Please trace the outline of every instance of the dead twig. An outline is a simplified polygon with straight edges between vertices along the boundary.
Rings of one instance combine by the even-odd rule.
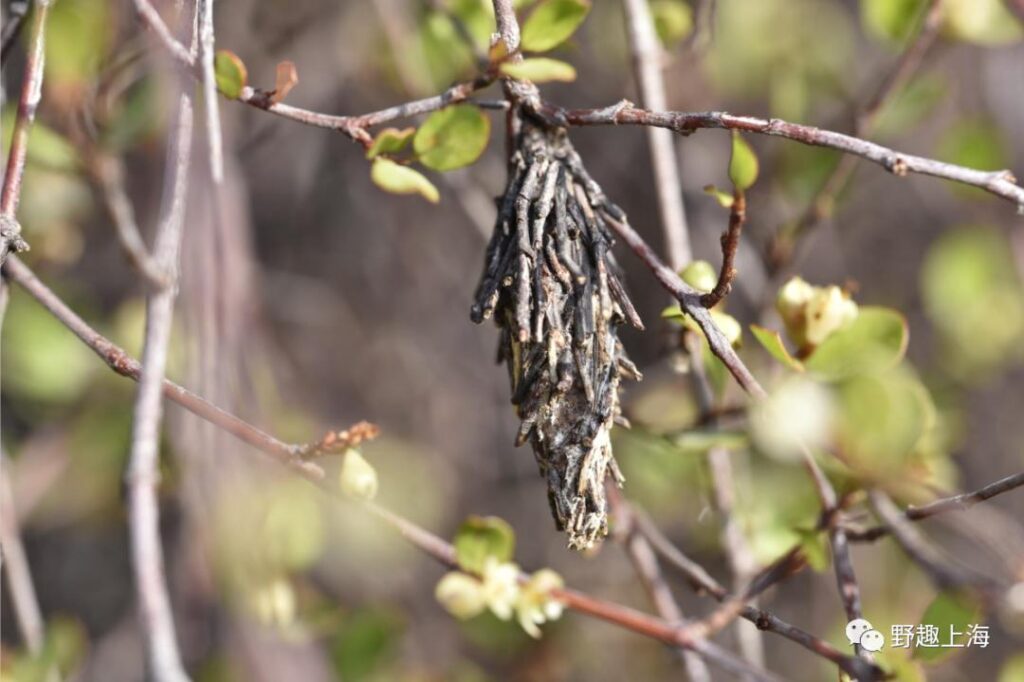
[[[730,214],[728,229],[722,235],[720,240],[722,251],[722,263],[718,280],[712,291],[701,296],[701,303],[707,308],[712,308],[724,299],[731,292],[732,284],[737,274],[735,266],[735,259],[740,243],[740,239],[746,218],[746,201],[744,192],[738,188],[734,191]]]

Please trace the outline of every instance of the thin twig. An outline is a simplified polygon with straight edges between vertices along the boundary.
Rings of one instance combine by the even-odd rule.
[[[760,630],[777,634],[834,663],[857,680],[877,680],[883,677],[881,669],[867,661],[844,653],[825,641],[785,621],[766,610],[746,604],[739,612],[739,616],[755,624]],[[645,514],[637,510],[636,521],[638,531],[647,537],[655,551],[681,573],[696,590],[707,593],[717,600],[722,601],[732,598],[732,594],[702,567],[687,556],[667,538]],[[751,581],[748,593],[755,595],[770,586],[769,581],[756,579]],[[794,558],[787,554],[777,564],[766,568],[762,575],[771,574],[777,576],[776,565],[790,564]]]
[[[655,184],[668,264],[678,271],[693,259],[682,194],[675,143],[672,132],[652,127],[647,129],[647,139]],[[654,25],[647,0],[623,0],[629,44],[632,58],[634,75],[642,106],[654,110],[663,110],[667,108],[662,69],[663,54],[655,32]]]
[[[722,263],[718,280],[711,292],[702,295],[701,302],[706,308],[712,308],[724,299],[731,291],[733,282],[737,273],[734,263],[739,246],[742,229],[746,219],[746,201],[744,192],[738,188],[734,191],[727,231],[723,233],[720,240],[722,251]]]
[[[895,175],[902,177],[912,173],[940,178],[979,188],[1012,202],[1018,207],[1024,206],[1024,188],[1020,187],[1010,170],[978,170],[932,159],[903,153],[855,136],[780,120],[736,115],[725,112],[654,112],[639,108],[624,100],[614,105],[600,109],[567,109],[545,103],[539,114],[546,118],[574,126],[615,125],[636,125],[664,127],[683,135],[689,135],[700,129],[724,129],[779,137],[807,145],[828,148],[859,157],[881,166]]]
[[[153,287],[162,288],[166,282],[166,276],[150,254],[141,235],[132,204],[125,189],[124,166],[122,158],[98,150],[87,165],[89,171],[99,188],[114,226],[119,242],[132,265]]]
[[[223,149],[218,94],[214,66],[215,41],[214,28],[214,0],[198,0],[199,13],[199,53],[203,98],[206,117],[206,134],[210,168],[216,207],[224,177]]]
[[[27,57],[23,80],[0,199],[0,265],[4,262],[9,252],[27,251],[28,245],[21,236],[21,227],[16,218],[27,155],[28,138],[41,99],[45,57],[45,33],[51,6],[53,0],[35,0],[34,5],[32,30],[27,51]]]
[[[929,543],[887,494],[877,489],[867,491],[872,509],[903,550],[929,577],[938,589],[951,589],[972,586],[986,588],[995,586],[992,581],[954,564]]]
[[[159,438],[162,413],[162,388],[171,332],[181,237],[183,227],[192,137],[193,112],[190,95],[184,93],[180,95],[175,127],[169,140],[163,206],[155,239],[154,260],[165,280],[161,289],[151,294],[147,299],[146,328],[137,395],[134,407],[131,449],[126,477],[133,570],[143,632],[147,650],[147,666],[152,679],[158,682],[183,682],[188,679],[181,660],[167,588],[160,534],[157,492],[159,481]]]
[[[731,343],[714,322],[709,311],[701,304],[701,294],[685,283],[673,269],[664,264],[651,248],[629,224],[624,215],[618,217],[606,216],[612,228],[650,269],[662,286],[678,300],[682,309],[695,320],[707,339],[712,352],[720,359],[744,390],[755,398],[765,397],[766,393],[759,383],[733,349]]]
[[[614,514],[615,522],[614,528],[616,537],[622,544],[655,609],[662,618],[671,623],[684,623],[683,613],[662,574],[658,559],[647,538],[636,530],[635,515],[631,505],[622,495],[620,490],[614,485],[607,485],[608,500]],[[702,659],[691,651],[678,649],[679,656],[686,669],[688,677],[692,682],[711,681],[710,674]]]
[[[909,521],[918,521],[949,512],[967,510],[979,503],[990,499],[1001,494],[1024,486],[1024,471],[1001,479],[974,491],[939,499],[919,507],[910,507],[902,513]],[[881,525],[861,530],[846,529],[851,541],[862,542],[872,542],[889,534],[890,530],[887,526]]]
[[[875,93],[854,116],[853,134],[859,137],[871,135],[876,130],[879,117],[890,98],[903,89],[918,69],[925,55],[937,38],[942,24],[942,0],[931,0],[922,11],[922,16],[918,26],[891,70],[882,80]],[[856,169],[856,158],[844,155],[819,188],[804,211],[791,226],[777,236],[769,248],[769,267],[777,272],[786,265],[792,256],[794,244],[832,213],[836,198],[851,179]]]

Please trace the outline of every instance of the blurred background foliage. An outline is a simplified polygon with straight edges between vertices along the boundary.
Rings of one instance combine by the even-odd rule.
[[[759,257],[773,233],[796,218],[837,163],[836,153],[772,139],[750,139],[761,161],[760,179],[748,194],[749,223],[727,312],[742,323],[741,354],[773,392],[759,411],[702,424],[678,346],[681,327],[658,316],[666,297],[628,253],[619,257],[648,331],[624,340],[646,378],[625,388],[624,405],[633,428],[614,432],[627,491],[681,547],[723,579],[728,575],[705,455],[711,447],[726,447],[736,468],[737,519],[758,560],[766,563],[802,542],[815,567],[765,594],[763,605],[845,649],[842,613],[821,541],[811,532],[820,509],[803,471],[792,455],[794,437],[816,439],[828,472],[843,492],[881,481],[905,504],[953,489],[972,489],[1024,467],[1024,290],[1024,237],[1013,208],[983,192],[920,177],[896,178],[863,163],[828,218],[800,249],[793,271],[815,285],[844,285],[862,308],[898,311],[898,323],[847,340],[846,350],[805,354],[784,333],[765,350],[748,326],[785,330],[773,304],[782,280],[766,271]],[[644,595],[620,549],[610,542],[592,557],[570,554],[552,525],[532,456],[511,446],[516,428],[503,371],[493,364],[494,329],[470,324],[467,311],[504,174],[503,115],[492,111],[489,148],[470,170],[425,173],[440,192],[440,205],[385,194],[371,184],[364,154],[344,138],[222,101],[230,182],[224,223],[210,221],[204,172],[193,178],[181,307],[170,373],[287,439],[301,441],[363,418],[379,423],[386,435],[364,449],[381,477],[381,502],[448,536],[469,513],[498,514],[516,527],[521,565],[555,567],[574,587],[645,608]],[[214,438],[189,416],[172,409],[165,444],[165,534],[178,627],[188,664],[199,680],[568,680],[659,679],[680,673],[661,646],[602,624],[572,617],[548,626],[540,642],[487,614],[460,626],[431,597],[441,570],[353,508],[329,503],[271,469],[240,476],[236,445]],[[35,681],[53,661],[80,680],[141,680],[140,642],[132,603],[121,486],[133,390],[23,293],[14,290],[3,326],[3,446],[49,635],[42,658],[25,655],[4,599],[2,679]],[[58,0],[50,24],[43,105],[32,135],[20,217],[33,248],[26,259],[86,320],[134,354],[140,351],[144,288],[120,252],[93,170],[99,156],[121,157],[140,225],[149,233],[159,202],[172,70],[123,2]],[[695,40],[700,8],[683,0],[652,0],[672,109],[725,109],[844,130],[897,58],[922,13],[923,0],[718,0],[711,35]],[[270,88],[276,62],[294,60],[301,80],[288,102],[322,111],[354,114],[438,91],[473,74],[494,26],[486,0],[223,0],[218,3],[218,44],[244,59],[253,85]],[[1021,170],[1024,155],[1023,28],[1000,0],[945,0],[941,36],[912,80],[884,104],[873,139],[907,151],[980,168]],[[636,95],[619,2],[599,2],[576,34],[552,54],[577,68],[575,83],[544,85],[544,95],[565,106],[602,106]],[[644,133],[617,128],[572,131],[587,166],[653,245],[660,242]],[[1010,495],[974,512],[930,523],[927,530],[954,556],[985,572],[1024,575],[1024,498]],[[877,627],[919,622],[935,591],[890,541],[854,547],[867,615]],[[927,662],[888,654],[885,662],[904,680],[1024,679],[1021,614],[977,615],[992,627],[992,645]],[[700,188],[727,182],[728,140],[708,131],[680,142],[684,195],[697,256],[715,263],[726,213]],[[825,680],[835,672],[770,634],[765,640],[768,666],[788,679]],[[6,155],[23,57],[16,49],[4,65],[3,140]],[[700,616],[713,607],[672,578],[686,614]],[[721,407],[743,404],[737,388],[720,381]],[[468,29],[473,49],[461,41],[458,21]]]

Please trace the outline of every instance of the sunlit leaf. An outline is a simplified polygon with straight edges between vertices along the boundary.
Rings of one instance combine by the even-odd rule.
[[[951,637],[961,644],[966,644],[968,625],[977,624],[981,611],[979,604],[966,594],[943,591],[932,601],[918,621],[922,625],[933,625],[938,628],[939,644],[948,643]],[[957,650],[947,646],[927,647],[914,646],[914,657],[923,661],[934,662]],[[961,633],[957,638],[956,633]]]
[[[386,191],[396,194],[418,194],[432,203],[438,203],[440,196],[438,190],[427,178],[417,171],[385,158],[379,157],[373,160],[371,171],[371,178],[373,182]]]
[[[526,51],[543,52],[554,48],[569,38],[576,30],[586,17],[591,7],[589,0],[543,0],[533,11],[522,26],[521,48]]]
[[[838,379],[860,373],[888,368],[898,363],[905,353],[908,341],[908,330],[905,318],[897,311],[886,308],[869,306],[860,308],[857,318],[846,327],[832,334],[818,347],[804,363],[807,369],[819,376],[830,379]]]
[[[804,371],[804,366],[800,361],[792,356],[786,348],[778,331],[765,328],[755,324],[751,324],[750,329],[754,336],[771,356],[791,369],[798,371]]]
[[[703,191],[710,196],[716,199],[720,206],[724,208],[731,208],[733,205],[735,200],[733,194],[722,190],[711,184],[704,186]]]
[[[868,33],[877,38],[896,44],[902,44],[910,35],[928,0],[860,0],[860,7],[861,20]]]
[[[215,56],[215,77],[218,90],[225,96],[231,99],[237,99],[241,94],[243,89],[247,84],[247,70],[245,65],[237,55],[228,50],[218,50]]]
[[[459,104],[432,113],[414,134],[413,147],[420,162],[427,167],[441,171],[448,171],[468,165],[476,161],[487,147],[490,133],[490,119],[472,104]]]
[[[477,573],[482,572],[485,561],[489,558],[493,558],[500,562],[507,562],[513,557],[515,545],[515,533],[508,523],[497,517],[469,516],[460,527],[453,542],[459,564],[465,570]]]
[[[759,170],[758,160],[753,150],[747,142],[742,138],[738,132],[732,131],[732,151],[729,168],[729,178],[739,190],[746,190],[753,185],[757,178]]]
[[[671,438],[672,442],[679,447],[683,454],[692,455],[705,453],[709,450],[716,447],[735,450],[746,447],[750,440],[745,432],[735,431],[726,431],[718,429],[689,429]]]
[[[576,72],[573,66],[565,62],[558,60],[538,57],[525,59],[517,63],[507,62],[500,65],[500,71],[505,75],[518,79],[540,83],[552,81],[560,81],[567,82],[575,80]]]
[[[294,63],[286,60],[278,63],[275,72],[275,86],[271,100],[276,103],[284,100],[284,99],[299,81],[297,70]]]
[[[690,263],[680,272],[680,276],[685,282],[698,291],[706,293],[712,291],[716,285],[718,280],[718,273],[712,265],[708,261],[700,260],[695,260]]]
[[[380,131],[374,139],[373,142],[366,155],[369,160],[381,155],[396,154],[404,149],[411,141],[416,132],[416,128],[410,127],[401,130],[389,127]]]
[[[1019,21],[1009,11],[1002,0],[943,0],[943,5],[946,33],[951,37],[968,42],[986,46],[1006,45],[1020,40],[1024,32]]]
[[[669,47],[688,36],[693,31],[693,14],[691,6],[682,0],[655,0],[649,4],[658,37],[662,44]]]

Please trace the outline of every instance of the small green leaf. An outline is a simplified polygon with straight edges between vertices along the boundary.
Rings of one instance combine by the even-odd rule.
[[[732,140],[732,154],[729,167],[729,178],[737,188],[744,191],[754,184],[758,176],[759,166],[758,160],[753,150],[737,131],[733,131]]]
[[[712,184],[704,186],[703,191],[710,196],[711,196],[724,208],[731,208],[735,200],[732,194],[719,189],[719,188]]]
[[[420,162],[424,165],[435,170],[448,171],[471,164],[477,160],[486,148],[490,133],[490,119],[475,106],[468,104],[459,104],[432,113],[416,132],[413,141],[413,146]]]
[[[649,4],[656,32],[661,43],[667,47],[671,46],[689,35],[693,29],[693,13],[690,5],[682,0],[655,0]]]
[[[796,529],[800,542],[801,549],[808,565],[815,571],[820,573],[828,568],[830,559],[829,545],[827,535],[815,529]]]
[[[897,311],[885,307],[861,307],[857,318],[846,327],[834,333],[816,348],[805,364],[807,369],[826,379],[840,379],[865,372],[882,370],[896,365],[904,356],[908,341],[908,330],[905,318]]]
[[[591,7],[589,0],[544,0],[534,10],[523,24],[521,42],[521,48],[526,51],[541,52],[550,50],[567,40],[576,30],[585,18]]]
[[[660,316],[663,319],[684,323],[690,319],[681,309],[679,305],[675,304],[676,305],[671,305],[665,308],[661,311]]]
[[[371,159],[383,154],[394,154],[403,150],[412,139],[416,132],[416,129],[412,127],[406,128],[401,130],[389,127],[378,133],[366,155],[366,158]]]
[[[716,285],[718,280],[718,274],[715,269],[709,262],[702,260],[696,260],[688,264],[680,273],[680,277],[689,285],[700,292],[705,293],[712,291]]]
[[[478,574],[482,572],[485,560],[492,557],[502,563],[510,560],[514,554],[515,536],[513,529],[508,523],[497,517],[470,516],[460,527],[453,542],[458,562],[463,569]]]
[[[432,203],[438,203],[440,197],[437,189],[429,180],[416,170],[401,165],[389,159],[378,157],[373,162],[371,169],[371,178],[375,184],[386,191],[396,194],[418,194]]]
[[[517,63],[504,63],[499,67],[502,74],[513,78],[540,83],[552,81],[570,82],[576,79],[576,72],[573,66],[565,62],[547,58],[529,58]]]
[[[724,448],[730,450],[739,450],[749,446],[749,438],[746,432],[736,431],[725,431],[718,429],[689,429],[673,437],[672,441],[685,455],[697,455],[704,454],[712,448]]]
[[[860,5],[861,22],[869,34],[894,44],[900,44],[910,36],[916,19],[919,16],[927,0],[861,0]]]
[[[247,84],[247,70],[245,65],[237,55],[228,50],[218,50],[215,56],[215,77],[218,90],[225,96],[231,99],[237,99],[241,94],[243,89]]]
[[[758,341],[772,357],[778,360],[791,369],[798,371],[804,371],[803,363],[791,355],[785,346],[779,332],[765,328],[755,324],[751,324],[750,329],[754,336]]]
[[[938,628],[938,639],[940,646],[934,647],[915,646],[913,657],[924,661],[935,662],[957,649],[941,645],[950,643],[951,638],[958,644],[966,644],[968,627],[976,624],[981,611],[978,603],[965,594],[943,591],[931,602],[919,620],[920,625],[931,625]]]

